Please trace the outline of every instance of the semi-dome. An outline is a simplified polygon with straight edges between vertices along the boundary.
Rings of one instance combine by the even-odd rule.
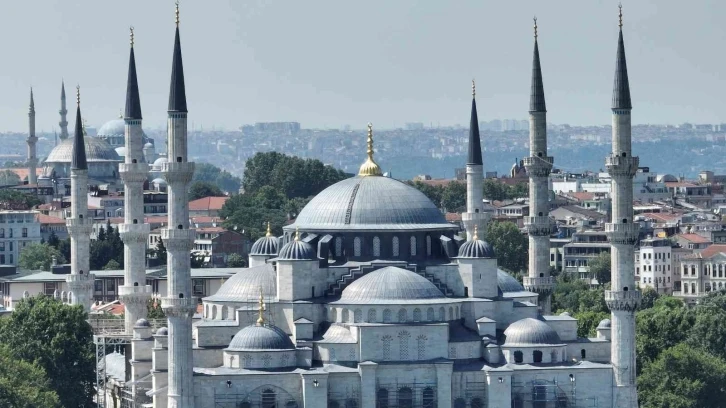
[[[299,228],[301,230],[326,231],[374,230],[427,230],[458,229],[454,225],[447,222],[439,209],[422,192],[411,186],[395,179],[381,176],[358,176],[343,180],[325,189],[311,200],[300,212],[294,224],[285,229]]]
[[[540,320],[532,318],[526,318],[517,321],[510,325],[504,332],[505,337],[504,346],[510,347],[521,346],[552,345],[560,345],[562,343],[557,332],[544,322]]]
[[[271,236],[264,236],[258,239],[252,246],[250,251],[250,255],[264,255],[269,256],[278,254],[278,238],[270,235]]]
[[[254,302],[260,297],[260,288],[262,289],[262,293],[265,298],[273,298],[277,296],[276,279],[276,274],[271,264],[265,264],[249,268],[242,269],[229,278],[219,289],[215,294],[204,299],[204,301],[217,302]]]
[[[87,162],[96,162],[121,161],[121,159],[115,150],[104,140],[92,137],[85,137],[84,140]],[[47,163],[70,163],[73,151],[73,138],[68,138],[60,143],[52,149],[45,161]]]
[[[301,241],[296,238],[283,246],[278,255],[278,260],[315,260],[315,252],[313,248],[309,243]]]
[[[610,329],[611,327],[611,320],[609,319],[603,319],[599,324],[597,327],[597,329]]]
[[[463,258],[495,258],[494,248],[487,242],[478,239],[474,239],[463,243],[459,249],[458,257]]]
[[[442,292],[431,282],[424,277],[414,272],[401,268],[389,266],[371,272],[356,280],[343,290],[340,300],[341,303],[390,303],[394,304],[407,302],[412,303],[428,300],[445,298]]]
[[[239,331],[233,338],[228,346],[227,350],[234,351],[290,350],[295,348],[289,336],[280,329],[275,326],[256,325],[252,326],[248,326]]]
[[[525,291],[524,287],[517,281],[517,279],[500,269],[497,269],[497,279],[498,287],[503,293],[514,292],[521,292]]]

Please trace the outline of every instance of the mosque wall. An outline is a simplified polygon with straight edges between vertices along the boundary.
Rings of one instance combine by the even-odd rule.
[[[584,361],[593,361],[607,363],[610,361],[611,353],[611,343],[608,341],[593,341],[588,339],[567,344],[567,355],[569,360]]]
[[[482,357],[482,351],[481,349],[482,345],[481,341],[470,341],[468,342],[461,342],[449,343],[448,350],[448,358],[453,360],[460,359],[476,359]]]
[[[546,392],[549,398],[554,397],[555,392],[560,395],[566,397],[572,406],[591,406],[608,407],[612,406],[612,368],[607,364],[600,367],[555,367],[551,368],[539,367],[535,370],[524,367],[515,368],[512,378],[512,399],[518,395],[531,398],[533,392]],[[540,384],[539,390],[534,386]]]
[[[207,376],[194,375],[194,408],[217,408],[218,404],[226,402],[228,406],[236,406],[233,404],[248,401],[254,406],[260,406],[262,392],[270,390],[276,394],[277,406],[284,407],[291,399],[298,403],[298,407],[303,407],[302,387],[300,374],[295,372],[287,373],[270,373],[250,374],[243,377],[233,375]]]
[[[201,367],[205,368],[218,367],[223,364],[223,353],[218,349],[205,349],[193,348],[193,367]]]
[[[553,329],[555,330],[562,341],[577,341],[577,320],[573,318],[569,317],[559,316],[546,316],[545,319],[546,323]]]
[[[410,326],[368,325],[361,327],[359,340],[360,348],[360,361],[406,361],[425,360],[439,358],[444,358],[448,356],[447,345],[449,340],[448,325],[443,323]]]

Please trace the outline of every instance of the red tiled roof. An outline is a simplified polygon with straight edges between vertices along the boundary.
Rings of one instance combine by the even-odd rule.
[[[681,217],[681,214],[673,213],[641,213],[643,214],[639,214],[644,217],[653,219],[657,221],[664,222],[668,222],[673,221]]]
[[[196,231],[198,233],[205,233],[218,232],[222,232],[226,230],[225,228],[219,227],[200,227],[202,228],[197,228]]]
[[[445,217],[446,221],[451,222],[458,222],[462,220],[462,215],[459,213],[455,213],[447,212],[445,215]]]
[[[575,199],[580,201],[591,200],[595,198],[595,194],[591,192],[573,192],[571,193],[567,193],[567,195]]]
[[[61,224],[65,225],[67,223],[62,218],[41,214],[37,214],[36,217],[37,221],[41,224]]]
[[[705,238],[700,235],[691,233],[686,233],[688,234],[680,234],[676,236],[683,239],[684,239],[693,243],[707,243],[711,242],[709,239]]]
[[[710,258],[720,253],[726,253],[726,244],[712,244],[703,250],[700,254],[702,258]]]
[[[217,223],[222,221],[222,219],[218,217],[202,216],[193,216],[195,217],[190,217],[192,223]]]
[[[686,182],[665,182],[666,186],[669,187],[698,187],[698,185],[692,183]]]
[[[21,181],[25,179],[29,174],[29,169],[27,168],[3,168],[5,169],[0,169],[0,173],[2,171],[9,170],[16,174],[21,180]],[[39,176],[43,173],[42,172],[43,168],[41,167],[37,167],[36,170],[36,175]]]
[[[188,207],[190,211],[220,210],[226,201],[230,197],[205,197],[189,202]]]

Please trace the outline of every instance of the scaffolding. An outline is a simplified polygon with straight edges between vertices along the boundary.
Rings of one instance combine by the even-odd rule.
[[[484,381],[470,381],[467,377],[460,385],[457,395],[453,400],[453,408],[485,408],[487,405],[487,383]]]
[[[294,397],[284,390],[276,386],[270,385],[265,385],[246,393],[233,392],[227,393],[222,393],[215,390],[214,401],[214,408],[298,408],[301,406]]]
[[[407,383],[402,382],[388,383],[377,383],[376,392],[376,408],[435,408],[437,405],[437,387],[435,382],[419,382],[415,381]]]
[[[514,382],[512,386],[512,408],[574,408],[578,407],[583,408],[598,408],[597,400],[593,398],[577,400],[575,378],[571,375],[569,384],[559,382],[556,378],[552,380],[540,379],[536,379],[524,382]]]
[[[96,347],[96,396],[97,408],[107,408],[106,400],[107,394],[107,383],[108,379],[106,374],[107,368],[106,354],[111,350],[120,346],[125,346],[131,343],[131,335],[119,334],[108,334],[94,335],[94,343]]]
[[[357,389],[350,390],[350,389],[344,392],[342,391],[335,392],[333,391],[328,391],[328,408],[358,408],[361,403],[360,395]]]

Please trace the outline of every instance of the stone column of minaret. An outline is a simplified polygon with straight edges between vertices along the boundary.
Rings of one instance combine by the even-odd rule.
[[[27,140],[28,149],[27,153],[28,175],[28,184],[37,184],[36,166],[38,162],[36,154],[36,144],[38,139],[35,133],[35,112],[33,92],[31,87],[30,96],[30,102],[28,115],[29,117],[29,132]]]
[[[75,305],[81,304],[86,312],[90,311],[92,301],[94,278],[89,269],[90,241],[90,235],[92,231],[92,224],[87,217],[88,209],[88,172],[80,107],[80,88],[77,86],[77,111],[71,163],[71,214],[66,220],[67,229],[71,239],[71,274],[67,276],[66,281],[69,289],[72,293],[71,303]]]
[[[162,301],[162,307],[166,314],[169,323],[168,358],[168,407],[173,408],[193,408],[192,322],[191,318],[196,310],[196,301],[192,296],[190,269],[190,252],[192,248],[195,234],[189,227],[187,189],[194,172],[194,164],[187,161],[187,109],[179,31],[179,11],[177,3],[176,14],[176,27],[168,111],[168,162],[163,164],[162,171],[168,184],[168,227],[162,230],[161,237],[167,248],[167,260],[168,294]]]
[[[554,278],[550,276],[550,235],[552,228],[549,216],[549,177],[553,164],[553,158],[547,155],[546,111],[546,107],[537,38],[537,26],[535,18],[535,37],[529,114],[530,130],[530,156],[523,159],[529,178],[529,196],[530,214],[524,219],[528,232],[529,244],[528,274],[523,280],[525,289],[539,294],[539,309],[542,314],[547,315],[551,313],[550,299],[554,284]]]
[[[59,110],[60,118],[61,118],[59,124],[61,132],[59,136],[61,141],[66,140],[69,136],[68,132],[68,128],[66,102],[66,96],[64,84],[62,80],[61,101],[61,109]]]
[[[462,219],[467,236],[467,240],[471,240],[474,235],[474,230],[485,231],[488,220],[489,213],[483,212],[483,165],[476,101],[475,83],[472,79],[472,102],[468,148],[468,156],[466,168],[467,194],[467,208],[466,212],[462,214]]]
[[[635,312],[641,297],[635,286],[634,275],[634,245],[638,242],[639,224],[633,222],[633,192],[632,181],[639,164],[639,159],[631,155],[631,102],[622,30],[622,9],[621,9],[612,105],[612,152],[605,161],[608,172],[611,176],[612,212],[611,223],[606,225],[606,232],[610,241],[612,272],[611,290],[605,292],[605,300],[612,314],[611,362],[613,366],[614,374],[613,407],[622,408],[637,408],[635,337]]]
[[[120,235],[124,243],[124,284],[119,289],[119,298],[125,306],[125,326],[127,334],[131,334],[137,320],[147,316],[147,303],[151,297],[151,286],[146,285],[145,260],[146,243],[149,233],[149,225],[144,223],[143,196],[143,184],[147,177],[149,169],[142,152],[143,138],[141,125],[142,117],[135,61],[133,29],[132,27],[127,87],[126,103],[124,119],[125,123],[125,143],[126,153],[124,163],[119,164],[119,174],[124,183],[124,224],[119,226]]]

